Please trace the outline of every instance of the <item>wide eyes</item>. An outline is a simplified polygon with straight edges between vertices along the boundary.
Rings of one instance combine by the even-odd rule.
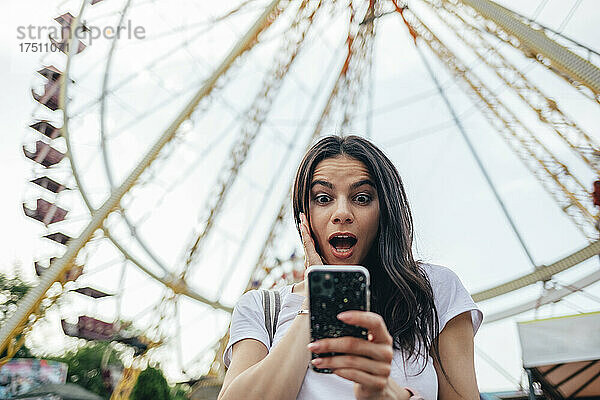
[[[370,203],[372,199],[370,195],[363,193],[356,195],[354,199],[354,200],[360,204],[366,204]]]
[[[358,193],[353,199],[357,204],[361,205],[365,205],[369,204],[372,200],[372,196],[366,193]],[[319,194],[314,197],[314,201],[319,205],[324,205],[330,202],[332,199],[329,195],[323,194]]]
[[[314,197],[314,199],[316,203],[321,205],[325,204],[331,200],[331,198],[327,195],[323,194],[319,194]]]

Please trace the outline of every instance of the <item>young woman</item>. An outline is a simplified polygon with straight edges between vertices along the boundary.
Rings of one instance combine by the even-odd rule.
[[[348,337],[325,339],[310,344],[309,316],[297,312],[308,308],[305,281],[281,288],[281,309],[273,342],[270,347],[260,291],[249,291],[243,295],[234,309],[224,361],[229,368],[218,400],[285,399],[416,399],[479,399],[474,367],[473,336],[480,326],[483,316],[456,275],[445,267],[417,262],[412,256],[413,224],[407,199],[398,171],[383,152],[366,139],[356,136],[330,136],[322,139],[307,152],[298,168],[293,191],[293,210],[305,252],[305,265],[364,265],[371,274],[371,312],[351,311],[338,315],[343,322],[368,328],[369,340]],[[316,367],[333,369],[333,374],[316,373],[310,367],[311,351],[316,353],[337,352],[346,354],[313,360]]]

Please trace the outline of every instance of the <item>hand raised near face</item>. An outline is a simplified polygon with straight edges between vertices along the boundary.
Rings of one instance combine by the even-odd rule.
[[[299,226],[305,255],[305,261],[304,265],[306,269],[307,268],[312,265],[323,265],[323,261],[320,255],[316,250],[315,246],[314,241],[310,233],[309,225],[306,217],[304,213],[300,213],[300,222]]]

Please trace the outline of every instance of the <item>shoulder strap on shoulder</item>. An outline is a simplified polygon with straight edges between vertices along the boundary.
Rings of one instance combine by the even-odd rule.
[[[269,344],[271,347],[276,330],[278,320],[278,316],[281,308],[281,302],[280,295],[279,291],[275,290],[267,290],[263,289],[261,291],[263,302],[263,306],[265,318],[265,326],[267,331],[269,335]]]

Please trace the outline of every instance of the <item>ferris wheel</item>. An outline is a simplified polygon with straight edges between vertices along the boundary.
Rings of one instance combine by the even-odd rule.
[[[469,157],[500,218],[523,259],[505,275],[480,270],[479,277],[489,283],[472,294],[476,301],[491,305],[485,322],[499,321],[556,303],[593,286],[600,278],[594,256],[600,253],[598,237],[594,184],[600,174],[600,152],[592,114],[600,105],[600,53],[531,19],[487,0],[244,1],[236,5],[216,4],[209,10],[193,1],[86,0],[61,2],[55,21],[62,34],[51,39],[54,50],[43,59],[32,94],[36,104],[23,154],[32,160],[32,184],[25,196],[24,214],[40,222],[44,233],[35,267],[40,279],[0,331],[2,347],[10,358],[44,315],[70,337],[111,340],[131,348],[130,365],[113,396],[126,398],[144,362],[159,361],[173,380],[190,380],[203,376],[204,385],[218,384],[225,370],[220,361],[226,342],[229,317],[238,296],[245,290],[279,285],[303,279],[303,256],[290,211],[290,182],[301,155],[320,136],[335,132],[364,134],[380,144],[393,160],[408,169],[409,181],[437,185],[423,176],[410,177],[410,165],[429,171],[439,160],[424,163],[398,146],[452,127],[466,145],[458,157]],[[581,244],[567,253],[536,254],[495,181],[490,159],[482,155],[472,134],[479,128],[493,133],[487,144],[502,146],[498,156],[529,177],[527,182],[544,191],[544,204]],[[419,65],[403,65],[402,54],[416,54]],[[389,127],[415,128],[406,136]],[[442,219],[444,204],[433,203]],[[564,101],[562,95],[584,113]]]

